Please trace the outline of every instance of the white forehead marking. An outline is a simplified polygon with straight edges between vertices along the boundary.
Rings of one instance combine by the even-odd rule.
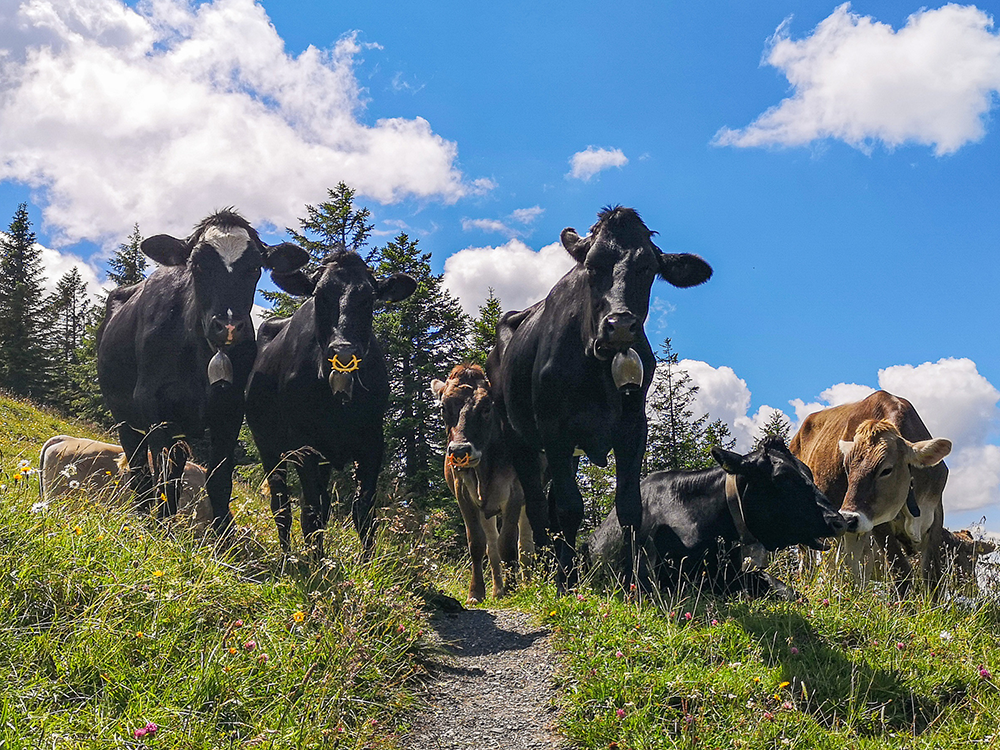
[[[216,249],[228,269],[232,270],[233,264],[240,258],[250,245],[250,236],[245,229],[238,227],[221,228],[216,226],[210,226],[205,230],[202,239]]]

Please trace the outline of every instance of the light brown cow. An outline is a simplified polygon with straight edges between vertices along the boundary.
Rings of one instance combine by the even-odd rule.
[[[120,482],[123,492],[128,492],[126,477],[128,464],[121,446],[86,438],[59,435],[48,439],[42,448],[39,462],[42,497],[47,501],[71,491],[79,490],[89,492],[109,491]],[[192,525],[199,527],[207,525],[213,517],[207,499],[206,491],[207,471],[198,464],[187,461],[183,475],[178,511],[190,516]]]
[[[859,402],[832,407],[808,416],[790,443],[790,449],[813,470],[816,485],[848,521],[848,531],[840,541],[841,555],[858,578],[867,579],[873,575],[881,555],[874,554],[873,541],[880,545],[897,578],[905,585],[912,574],[905,553],[920,553],[924,580],[933,587],[941,576],[941,541],[943,525],[942,495],[949,471],[942,462],[953,446],[946,438],[933,439],[910,402],[881,390]]]
[[[465,523],[472,566],[468,603],[478,603],[486,599],[482,557],[488,554],[493,580],[493,597],[498,598],[505,594],[503,562],[517,566],[519,559],[523,565],[534,551],[531,528],[524,510],[524,497],[501,435],[501,423],[494,409],[489,381],[481,368],[475,365],[457,365],[445,381],[434,379],[430,387],[442,407],[447,430],[445,469],[446,482],[457,499]],[[497,529],[497,515],[501,520],[501,529]]]

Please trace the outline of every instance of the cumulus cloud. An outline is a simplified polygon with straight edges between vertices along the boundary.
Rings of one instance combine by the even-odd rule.
[[[809,415],[829,407],[855,402],[865,398],[876,390],[870,386],[851,383],[839,383],[824,390],[819,397],[820,401],[816,401],[807,403],[798,397],[788,402],[793,408],[795,415],[792,429],[797,430],[805,418]]]
[[[908,143],[932,146],[937,155],[949,154],[984,137],[986,119],[1000,89],[1000,37],[992,31],[993,19],[977,7],[949,4],[939,9],[918,11],[897,31],[876,19],[850,12],[850,3],[844,3],[802,40],[791,39],[786,19],[771,39],[763,61],[783,72],[793,88],[793,94],[742,129],[721,128],[713,143],[738,147],[803,145],[823,138],[835,138],[867,151],[878,141],[890,148]]]
[[[559,242],[546,245],[536,252],[519,239],[512,239],[503,245],[465,248],[451,255],[445,262],[443,284],[461,301],[464,311],[475,315],[491,287],[505,311],[525,308],[545,297],[551,288],[575,263]]]
[[[495,233],[505,235],[509,237],[524,236],[531,234],[532,229],[531,225],[544,213],[544,209],[536,205],[535,207],[517,209],[507,216],[506,220],[482,218],[478,219],[462,218],[461,223],[464,231],[479,230],[490,233]],[[511,226],[515,224],[520,226]]]
[[[24,0],[0,14],[0,111],[0,178],[31,185],[42,195],[44,219],[59,243],[87,239],[104,240],[126,233],[136,221],[150,231],[183,234],[212,209],[234,204],[252,221],[291,226],[302,205],[321,196],[332,181],[345,180],[365,196],[386,204],[409,196],[449,202],[494,188],[489,178],[467,181],[456,166],[457,145],[434,133],[425,118],[390,118],[364,123],[365,95],[354,74],[354,64],[365,48],[354,33],[345,36],[331,49],[308,48],[297,56],[289,55],[262,6],[252,0],[224,0],[195,4],[182,0],[145,0],[132,9],[119,0]]]
[[[620,149],[607,149],[588,146],[585,150],[574,154],[569,161],[571,169],[567,177],[588,181],[596,174],[604,170],[614,167],[621,167],[628,163],[628,159]]]
[[[54,292],[57,284],[63,275],[71,271],[73,267],[77,268],[82,281],[86,283],[88,295],[92,302],[96,302],[101,294],[114,286],[108,282],[104,273],[93,264],[76,255],[38,245],[41,252],[41,258],[44,276],[43,285],[46,293]]]

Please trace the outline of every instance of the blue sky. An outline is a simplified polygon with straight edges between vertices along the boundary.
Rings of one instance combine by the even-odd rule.
[[[26,200],[54,277],[78,257],[101,277],[103,257],[139,222],[142,234],[185,232],[210,210],[235,203],[273,241],[341,178],[358,188],[374,216],[380,242],[402,229],[418,240],[470,311],[493,285],[508,309],[533,302],[569,264],[555,242],[565,225],[586,231],[600,206],[618,203],[637,207],[665,251],[697,252],[714,265],[715,277],[703,287],[683,291],[658,283],[647,333],[654,344],[669,336],[702,388],[701,407],[728,421],[744,447],[773,408],[797,422],[812,408],[862,397],[868,388],[883,386],[913,400],[933,433],[956,441],[946,506],[951,527],[988,515],[987,527],[1000,531],[1000,357],[993,333],[998,311],[1000,128],[995,120],[1000,78],[997,2],[947,7],[894,2],[769,2],[506,4],[270,2],[153,0],[125,5],[117,0],[0,0],[0,216]]]

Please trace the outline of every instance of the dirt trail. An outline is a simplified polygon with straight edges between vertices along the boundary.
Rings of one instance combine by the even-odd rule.
[[[431,623],[447,652],[435,667],[426,685],[425,696],[428,706],[415,716],[411,732],[402,738],[402,746],[411,750],[437,750],[441,748],[474,748],[478,750],[546,750],[569,747],[554,729],[556,715],[554,677],[558,662],[549,642],[550,631],[533,623],[530,615],[512,610],[480,610],[435,615]]]

